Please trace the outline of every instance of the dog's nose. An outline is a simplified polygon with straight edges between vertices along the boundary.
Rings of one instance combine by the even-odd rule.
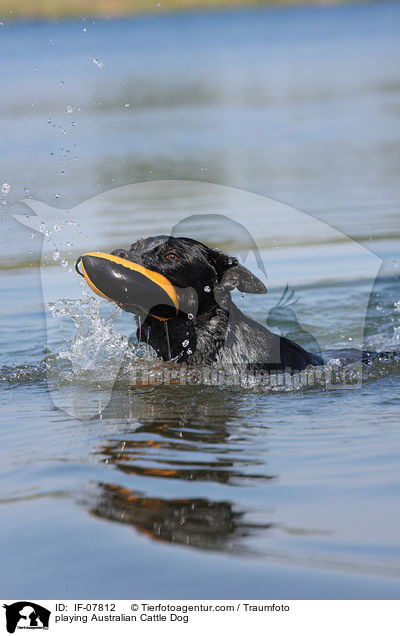
[[[127,259],[131,260],[131,252],[128,251],[123,249],[117,249],[113,251],[112,250],[111,254],[120,258]]]

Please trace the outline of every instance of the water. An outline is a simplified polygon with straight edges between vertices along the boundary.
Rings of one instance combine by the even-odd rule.
[[[400,4],[383,3],[340,7],[252,10],[116,20],[81,20],[52,23],[6,23],[1,29],[1,215],[1,389],[2,468],[1,491],[4,597],[71,598],[399,598],[399,366],[394,362],[370,368],[361,387],[264,391],[253,387],[200,385],[129,387],[115,360],[158,370],[147,349],[132,341],[132,317],[83,294],[71,265],[80,248],[111,250],[159,230],[166,231],[190,214],[226,213],[247,226],[257,243],[268,275],[269,296],[235,295],[235,301],[253,318],[315,350],[364,344],[374,349],[400,350],[398,160],[400,128],[399,32]],[[61,222],[78,220],[81,225],[54,223],[41,229],[22,226],[12,216],[30,213],[20,199],[28,197],[58,209]],[[206,181],[268,196],[312,215],[309,224],[301,213],[287,222],[279,204],[263,217],[260,200],[204,185]],[[248,245],[238,236],[219,236],[210,223],[209,238],[234,255],[245,255]],[[96,219],[85,201],[113,188],[143,181],[149,182],[133,191],[129,188],[95,199]],[[279,303],[287,282],[298,303],[285,309]],[[47,245],[50,258],[41,279],[39,268],[42,245]],[[79,406],[76,418],[57,407],[58,401]],[[368,248],[378,259],[352,244],[346,235]],[[335,234],[312,220],[323,221],[339,231]],[[258,270],[253,252],[245,265]],[[60,316],[54,318],[47,302],[53,302]],[[58,254],[53,240],[66,239]],[[190,180],[166,185],[165,179]]]

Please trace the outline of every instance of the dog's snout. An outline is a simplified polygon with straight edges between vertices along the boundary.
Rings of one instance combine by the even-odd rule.
[[[123,249],[117,249],[112,252],[111,253],[111,254],[120,258],[126,259],[130,259],[131,257],[131,252],[128,251]]]

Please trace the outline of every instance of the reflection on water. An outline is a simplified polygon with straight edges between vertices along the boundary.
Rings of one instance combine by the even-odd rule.
[[[132,432],[127,431],[122,444],[119,436],[100,449],[100,453],[105,453],[109,462],[113,463],[126,472],[194,481],[214,481],[227,484],[246,479],[273,479],[256,471],[261,462],[250,453],[246,452],[246,437],[244,432],[239,446],[234,438],[229,424],[235,416],[235,410],[228,393],[219,389],[211,390],[180,386],[176,389],[167,387],[161,387],[131,391],[128,408],[130,415],[142,424]],[[121,409],[115,409],[115,400],[120,398],[114,397],[108,409],[115,419]],[[158,467],[165,464],[167,458],[169,467],[165,470]],[[124,402],[123,409],[128,405]]]
[[[158,387],[132,391],[127,399],[122,400],[120,392],[116,391],[105,415],[118,416],[122,421],[137,420],[133,428],[125,424],[125,430],[106,440],[97,451],[106,463],[129,475],[150,478],[196,482],[212,482],[225,485],[244,486],[251,482],[265,483],[277,478],[265,472],[264,463],[257,455],[249,437],[244,431],[236,438],[231,426],[237,410],[229,395],[219,390],[200,390],[189,387]],[[210,497],[161,498],[149,496],[114,483],[98,484],[101,491],[91,512],[101,517],[130,524],[154,538],[204,549],[225,550],[244,550],[239,539],[273,527],[272,523],[254,523],[246,521],[246,513],[230,501],[214,500]]]
[[[207,499],[164,499],[140,496],[140,494],[113,484],[99,484],[101,492],[92,513],[103,518],[131,525],[151,538],[207,550],[232,551],[240,551],[240,539],[249,536],[255,531],[267,530],[273,525],[245,523],[243,512],[235,512],[232,503],[225,501],[211,501]]]

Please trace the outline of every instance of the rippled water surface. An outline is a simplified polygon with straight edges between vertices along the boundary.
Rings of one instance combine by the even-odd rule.
[[[1,86],[0,222],[2,231],[0,336],[1,482],[3,597],[11,598],[398,598],[400,585],[399,363],[392,359],[358,374],[356,386],[299,387],[289,390],[231,383],[131,384],[129,373],[141,365],[156,373],[160,368],[135,341],[133,319],[85,293],[70,266],[80,250],[125,248],[138,237],[167,231],[190,215],[221,214],[245,225],[258,248],[249,250],[248,234],[231,234],[212,217],[201,228],[203,240],[242,257],[253,271],[265,264],[269,295],[234,297],[246,314],[315,351],[358,345],[391,352],[400,350],[399,220],[400,80],[400,4],[383,3],[337,7],[256,10],[115,20],[82,20],[48,23],[4,23],[0,33]],[[24,215],[59,218],[46,237]],[[297,304],[286,307],[279,303],[287,283]],[[61,236],[72,244],[58,255],[55,245]],[[55,209],[37,207],[37,200]]]

